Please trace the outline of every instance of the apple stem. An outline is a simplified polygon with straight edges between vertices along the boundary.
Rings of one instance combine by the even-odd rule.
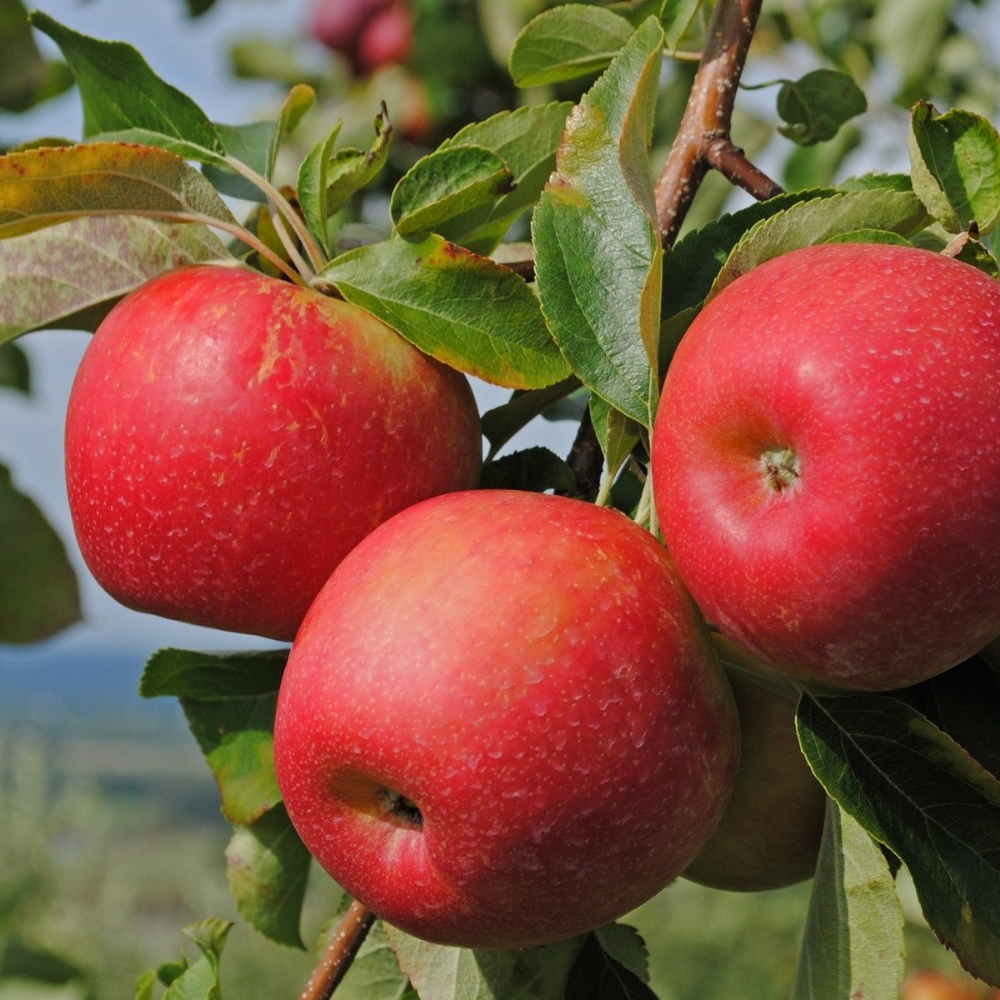
[[[300,1000],[329,1000],[349,969],[375,919],[375,915],[362,904],[354,899],[346,911],[332,937],[323,956],[300,995]]]
[[[310,232],[304,221],[287,199],[271,182],[247,165],[232,157],[227,157],[226,162],[228,166],[253,184],[266,195],[276,211],[290,227],[298,238],[312,265],[312,270],[319,271],[327,262],[324,252]],[[282,230],[276,226],[280,236]]]
[[[656,205],[663,246],[668,247],[673,244],[700,185],[709,169],[715,169],[761,201],[781,193],[781,187],[756,168],[730,140],[731,122],[737,89],[762,5],[762,0],[719,0],[712,14],[700,63],[677,135],[656,186]]]
[[[291,235],[284,219],[275,209],[270,212],[274,229],[294,266],[306,281],[311,281],[316,274],[299,252]]]
[[[299,273],[246,228],[238,224],[229,224],[215,217],[192,212],[145,211],[129,209],[118,212],[105,212],[101,214],[121,214],[167,221],[201,224],[209,228],[227,233],[265,258],[294,283],[307,287],[307,283]],[[79,213],[83,215],[93,213]]]

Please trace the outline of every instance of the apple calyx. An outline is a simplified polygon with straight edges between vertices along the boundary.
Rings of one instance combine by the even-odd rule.
[[[801,476],[800,464],[797,454],[790,448],[772,448],[762,453],[760,459],[760,466],[765,477],[765,481],[769,488],[777,493],[782,493],[794,488]]]
[[[377,797],[382,808],[384,817],[397,825],[418,830],[423,828],[423,815],[419,807],[411,799],[399,792],[384,786],[378,789]]]

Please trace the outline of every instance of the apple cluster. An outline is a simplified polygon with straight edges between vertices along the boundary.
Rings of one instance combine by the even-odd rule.
[[[311,35],[329,49],[345,57],[358,75],[367,75],[384,66],[406,63],[413,44],[413,14],[406,0],[315,0],[310,9],[308,17],[308,28]]]
[[[86,561],[107,591],[133,608],[216,627],[293,641],[278,700],[274,737],[276,774],[290,818],[312,854],[348,891],[388,921],[429,941],[475,947],[526,947],[584,932],[627,913],[680,875],[723,889],[762,890],[809,878],[816,862],[826,798],[798,750],[794,727],[796,685],[886,691],[945,671],[1000,635],[1000,303],[1000,285],[971,266],[933,252],[882,244],[841,244],[795,251],[752,269],[712,298],[685,335],[666,376],[651,443],[656,507],[666,545],[619,511],[552,494],[478,489],[482,431],[469,383],[357,307],[240,267],[191,266],[160,276],[125,298],[105,319],[81,363],[67,417],[67,478],[75,528]]]

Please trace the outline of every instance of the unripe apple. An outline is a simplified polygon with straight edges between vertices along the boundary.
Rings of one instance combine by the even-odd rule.
[[[277,776],[291,820],[317,860],[345,889],[389,922],[430,941],[473,947],[525,947],[580,933],[620,916],[660,890],[687,865],[710,834],[730,793],[738,758],[738,726],[732,696],[696,609],[679,582],[661,544],[622,514],[562,496],[483,490],[438,497],[406,510],[369,535],[338,567],[310,610],[292,649],[279,694],[274,740]]]
[[[844,244],[804,248],[762,264],[725,287],[693,321],[668,370],[653,435],[652,456],[656,503],[666,543],[686,584],[708,619],[763,660],[786,673],[845,688],[879,690],[904,686],[948,670],[1000,633],[1000,283],[967,264],[924,250],[890,245]]]
[[[203,625],[290,641],[310,603],[338,562],[372,529],[398,511],[429,496],[477,484],[482,444],[476,404],[466,377],[426,356],[368,313],[346,303],[245,268],[198,265],[161,274],[126,297],[105,318],[84,355],[71,392],[66,425],[66,470],[71,513],[83,556],[98,582],[114,597],[132,608]]]
[[[705,846],[683,873],[685,878],[711,887],[731,891],[753,892],[784,887],[811,878],[817,862],[826,812],[826,794],[802,756],[795,729],[796,700],[792,692],[771,687],[754,661],[740,648],[723,637],[712,636],[735,695],[741,730],[741,756],[736,782],[726,810]]]

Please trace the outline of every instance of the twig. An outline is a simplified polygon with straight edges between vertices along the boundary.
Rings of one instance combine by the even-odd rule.
[[[300,996],[300,1000],[329,1000],[347,972],[375,919],[374,914],[359,902],[353,900],[332,937],[325,953],[314,971]]]
[[[675,240],[696,193],[708,170],[714,168],[758,198],[771,197],[782,189],[748,161],[730,139],[731,121],[737,89],[759,16],[762,0],[718,0],[708,27],[703,54],[676,138],[656,186],[656,207],[663,245],[670,246]]]

